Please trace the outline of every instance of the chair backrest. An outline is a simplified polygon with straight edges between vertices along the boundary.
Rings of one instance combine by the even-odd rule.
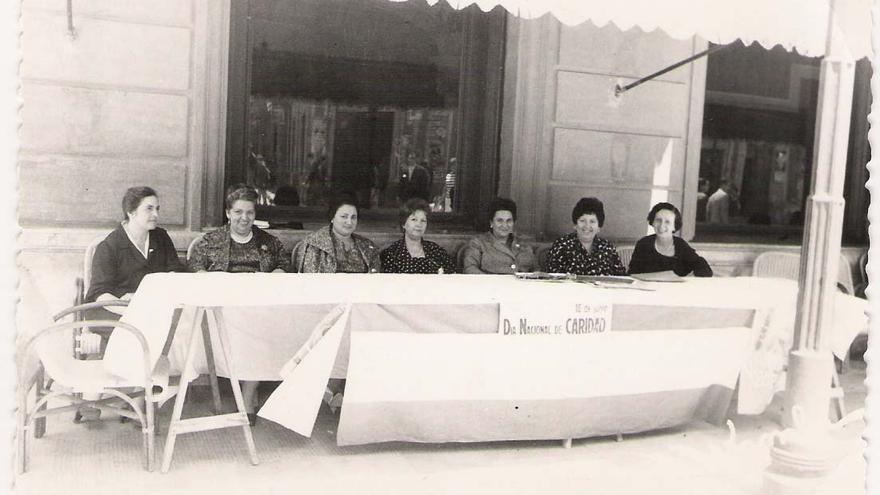
[[[621,262],[624,268],[629,269],[629,265],[632,255],[635,246],[623,246],[616,248]]]
[[[853,280],[851,264],[849,262],[847,258],[842,255],[841,254],[838,269],[838,286],[846,291],[846,293],[852,295],[855,293],[855,285]]]
[[[551,246],[549,245],[542,245],[536,249],[535,254],[537,260],[538,266],[541,271],[548,271],[548,266],[547,264],[549,251]]]
[[[93,240],[86,248],[83,261],[83,274],[82,278],[83,282],[83,297],[87,294],[90,288],[90,283],[91,279],[94,254],[98,245],[108,236],[104,235]]]
[[[461,245],[458,250],[456,254],[456,269],[457,273],[464,273],[464,261],[467,244]]]
[[[761,253],[754,261],[752,275],[756,277],[771,277],[798,280],[800,265],[800,255],[795,253],[779,252],[771,252]],[[837,286],[849,294],[854,294],[854,287],[850,265],[847,259],[841,254],[839,261]]]
[[[205,234],[202,234],[193,239],[188,246],[186,254],[186,261],[189,262],[192,256],[196,243],[202,239],[204,235]]]
[[[800,255],[795,253],[777,252],[768,251],[760,254],[754,261],[752,275],[756,277],[771,278],[780,278],[794,280],[798,280],[800,264]]]
[[[33,369],[33,355],[37,358],[49,377],[63,385],[68,383],[66,376],[77,371],[77,367],[72,364],[78,359],[61,347],[45,341],[56,334],[73,330],[78,331],[87,327],[112,327],[117,331],[127,332],[135,339],[141,353],[140,357],[143,363],[144,376],[147,380],[151,375],[152,364],[150,358],[149,348],[143,334],[135,327],[130,324],[120,321],[104,320],[80,320],[56,324],[42,329],[28,336],[19,343],[16,355],[17,363],[21,365],[19,376],[19,381],[27,381]]]

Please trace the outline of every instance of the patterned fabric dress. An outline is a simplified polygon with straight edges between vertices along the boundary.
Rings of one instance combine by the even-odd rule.
[[[229,264],[227,270],[229,273],[252,273],[260,271],[260,250],[256,240],[253,236],[247,243],[240,243],[230,238]]]
[[[613,244],[606,240],[597,236],[593,239],[592,248],[588,253],[579,240],[576,233],[570,233],[556,240],[553,244],[548,255],[547,268],[550,273],[567,273],[581,275],[625,275],[626,271]]]
[[[426,240],[421,241],[425,257],[414,257],[407,251],[405,240],[401,239],[386,247],[381,253],[382,271],[386,273],[437,274],[441,268],[444,273],[455,273],[455,264],[446,251],[437,244]]]

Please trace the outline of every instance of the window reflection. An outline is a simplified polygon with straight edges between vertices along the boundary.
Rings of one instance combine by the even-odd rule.
[[[383,0],[301,0],[293,2],[251,1],[250,37],[251,57],[248,105],[246,181],[260,191],[260,204],[289,207],[323,206],[333,192],[354,192],[362,208],[393,209],[414,195],[426,199],[435,211],[452,212],[456,210],[455,192],[459,171],[459,92],[463,79],[460,70],[462,64],[464,15],[442,2],[433,8],[416,2],[394,3]]]

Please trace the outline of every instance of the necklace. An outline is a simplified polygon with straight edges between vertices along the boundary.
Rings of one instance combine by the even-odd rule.
[[[236,242],[240,244],[245,244],[250,241],[253,237],[253,232],[251,231],[245,236],[241,236],[235,233],[230,230],[231,238]]]

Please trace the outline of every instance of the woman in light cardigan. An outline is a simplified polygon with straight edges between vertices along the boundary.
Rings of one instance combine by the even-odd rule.
[[[520,242],[517,238],[514,231],[516,216],[516,204],[512,200],[504,198],[497,198],[490,203],[488,211],[490,221],[488,232],[471,238],[465,248],[463,264],[463,272],[467,274],[511,274],[517,272],[529,272],[537,270],[537,262],[532,247]]]

